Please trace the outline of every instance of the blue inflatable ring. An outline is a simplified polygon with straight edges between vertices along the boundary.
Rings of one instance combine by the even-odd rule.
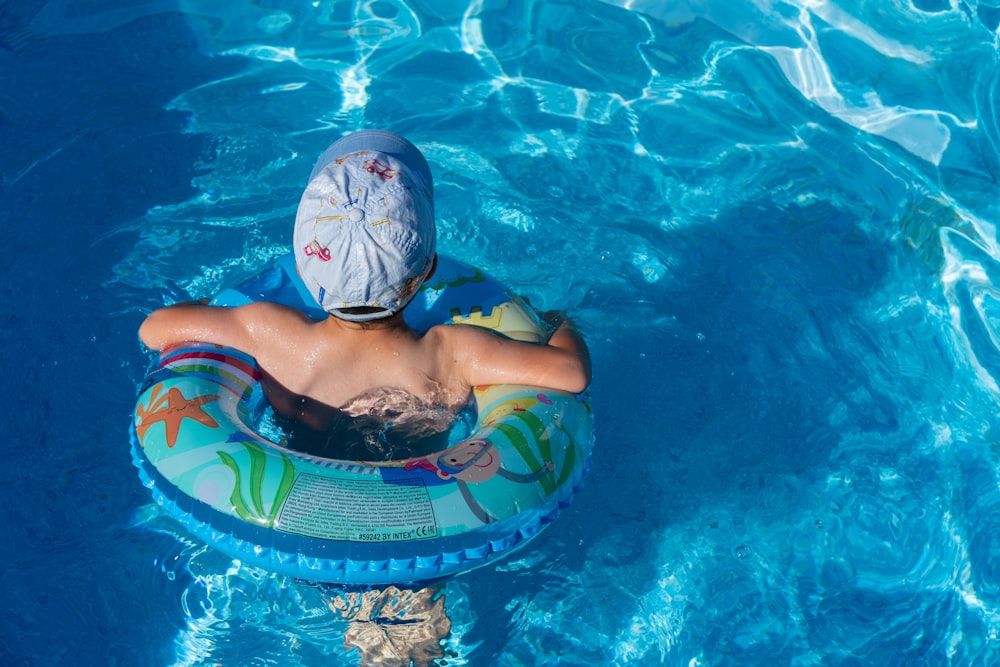
[[[478,416],[471,437],[442,451],[415,458],[379,462],[320,459],[285,449],[254,430],[260,410],[259,372],[254,359],[238,351],[206,344],[185,344],[164,350],[146,378],[135,408],[131,431],[133,461],[155,501],[194,535],[242,563],[307,580],[356,585],[373,585],[427,582],[463,572],[505,556],[535,536],[567,506],[587,473],[593,441],[591,412],[584,396],[533,387],[497,385],[473,389]],[[539,341],[544,333],[532,310],[499,283],[473,268],[442,256],[437,272],[405,310],[408,323],[419,331],[439,323],[462,323],[488,327],[513,338]],[[318,318],[323,316],[298,278],[291,254],[240,288],[223,291],[214,302],[231,307],[256,300],[278,301],[301,309]]]

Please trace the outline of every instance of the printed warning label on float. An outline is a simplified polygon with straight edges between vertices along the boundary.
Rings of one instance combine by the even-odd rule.
[[[284,532],[325,539],[359,542],[387,542],[425,539],[437,536],[432,504],[422,479],[394,480],[390,485],[379,479],[367,480],[342,480],[307,474],[299,474],[275,524],[276,528]]]

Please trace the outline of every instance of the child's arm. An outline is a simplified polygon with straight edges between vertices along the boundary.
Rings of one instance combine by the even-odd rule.
[[[589,352],[583,339],[568,320],[564,320],[553,334],[547,344],[536,344],[506,339],[488,330],[475,327],[455,327],[455,333],[460,336],[454,353],[456,360],[463,366],[468,383],[473,386],[491,384],[524,384],[575,392],[583,391],[591,380],[591,370]]]
[[[572,366],[579,366],[573,371],[581,373],[582,385],[579,389],[567,389],[571,391],[582,391],[591,381],[591,365],[589,351],[583,338],[579,333],[569,318],[564,318],[548,341],[548,346],[557,348],[565,353],[570,358]]]

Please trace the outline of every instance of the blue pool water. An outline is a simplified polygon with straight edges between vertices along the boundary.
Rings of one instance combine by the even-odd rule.
[[[486,268],[545,308],[570,309],[590,342],[595,363],[596,459],[585,489],[555,525],[514,558],[447,582],[442,605],[452,625],[440,645],[446,665],[959,665],[1000,663],[1000,244],[998,0],[744,0],[275,2],[10,0],[0,4],[0,355],[3,404],[0,545],[0,665],[351,665],[378,627],[349,625],[329,590],[242,567],[193,539],[153,506],[129,459],[127,425],[137,385],[149,361],[134,333],[145,312],[169,300],[205,296],[253,274],[287,247],[296,201],[313,161],[331,140],[352,129],[381,126],[406,134],[426,152],[437,182],[441,250]]]

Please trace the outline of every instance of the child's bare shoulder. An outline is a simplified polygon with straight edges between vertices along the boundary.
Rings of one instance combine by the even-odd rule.
[[[463,324],[441,324],[434,326],[425,333],[424,337],[430,344],[441,347],[450,357],[459,358],[468,354],[476,354],[485,347],[502,347],[508,340],[489,329],[473,325]]]
[[[253,302],[234,309],[234,313],[248,330],[259,332],[268,331],[276,333],[289,332],[307,327],[316,323],[302,311],[282,304],[267,302]]]
[[[295,308],[278,303],[263,301],[258,301],[245,304],[236,308],[235,312],[248,319],[277,318],[308,322],[312,321],[303,311]]]
[[[482,327],[473,325],[452,323],[433,325],[424,335],[434,337],[438,337],[442,340],[457,340],[455,341],[482,339],[486,339],[497,336],[492,330]]]

